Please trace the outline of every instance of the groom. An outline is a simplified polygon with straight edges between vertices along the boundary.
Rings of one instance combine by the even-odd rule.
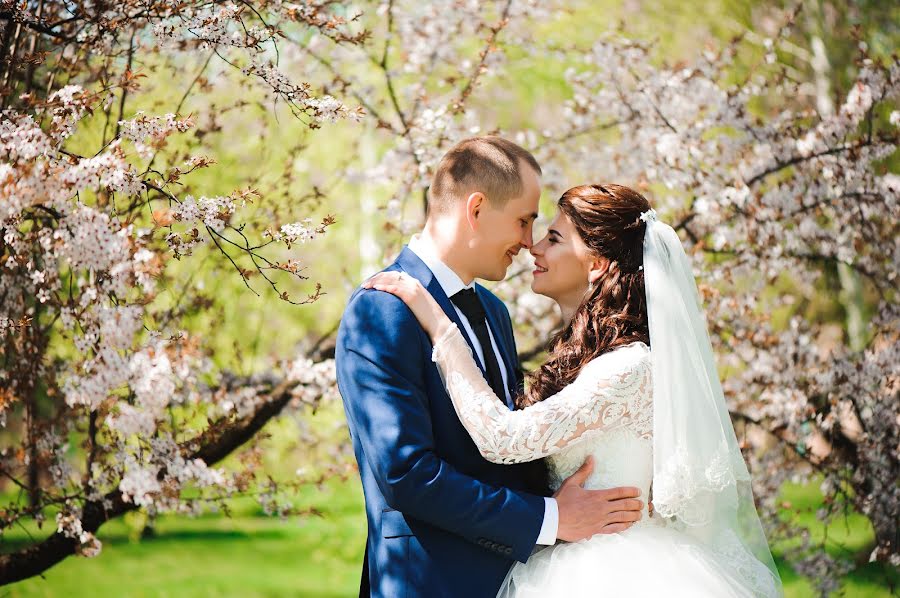
[[[591,460],[563,484],[553,497],[547,497],[543,463],[500,465],[485,461],[461,424],[431,358],[431,342],[407,307],[394,295],[372,290],[358,290],[351,298],[342,318],[336,348],[337,376],[365,494],[368,534],[360,595],[382,598],[453,597],[494,597],[514,560],[525,562],[536,546],[578,540],[597,534],[623,531],[640,517],[637,488],[588,491],[581,486],[592,470]],[[422,234],[413,237],[388,270],[417,278],[464,333],[490,386],[510,407],[522,384],[511,322],[505,304],[473,280],[502,280],[518,251],[532,245],[532,222],[537,218],[541,169],[532,155],[518,145],[498,137],[475,137],[460,142],[441,159],[429,190],[429,215]]]

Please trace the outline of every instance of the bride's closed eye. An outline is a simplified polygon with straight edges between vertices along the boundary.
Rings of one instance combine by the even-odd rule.
[[[563,238],[559,231],[553,228],[550,228],[547,233],[547,239],[549,243],[554,245],[560,243],[563,239]]]

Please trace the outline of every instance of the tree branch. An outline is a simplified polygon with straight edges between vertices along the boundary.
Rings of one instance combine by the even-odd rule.
[[[284,380],[270,385],[269,399],[252,414],[219,427],[213,426],[197,437],[181,443],[182,453],[192,459],[197,458],[202,459],[208,467],[216,464],[247,442],[287,405],[293,396],[292,391],[298,384]],[[11,553],[0,555],[0,585],[6,585],[38,575],[77,552],[78,546],[77,540],[66,537],[62,532],[56,532],[40,542]],[[105,494],[101,500],[85,502],[82,512],[82,527],[85,532],[95,534],[104,523],[138,508],[134,503],[125,501],[117,488]],[[250,384],[249,379],[241,379],[238,384]],[[165,476],[165,471],[161,471],[160,476]]]

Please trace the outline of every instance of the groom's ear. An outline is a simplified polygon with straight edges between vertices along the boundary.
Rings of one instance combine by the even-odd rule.
[[[474,231],[477,227],[477,220],[481,211],[484,207],[485,197],[482,192],[473,192],[468,197],[466,201],[466,218],[469,225]]]

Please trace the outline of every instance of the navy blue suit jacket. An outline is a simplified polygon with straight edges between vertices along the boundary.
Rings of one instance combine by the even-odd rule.
[[[526,561],[534,548],[544,517],[542,477],[533,464],[501,465],[486,462],[459,421],[431,357],[431,342],[406,305],[394,295],[374,290],[357,290],[348,303],[338,332],[336,352],[337,377],[364,490],[368,528],[368,535],[360,594],[381,598],[446,597],[494,597],[513,560]],[[521,383],[509,313],[503,303],[483,287],[476,285],[506,369],[513,396]],[[428,267],[406,247],[387,271],[403,271],[420,280],[460,329],[464,330],[454,309]]]

